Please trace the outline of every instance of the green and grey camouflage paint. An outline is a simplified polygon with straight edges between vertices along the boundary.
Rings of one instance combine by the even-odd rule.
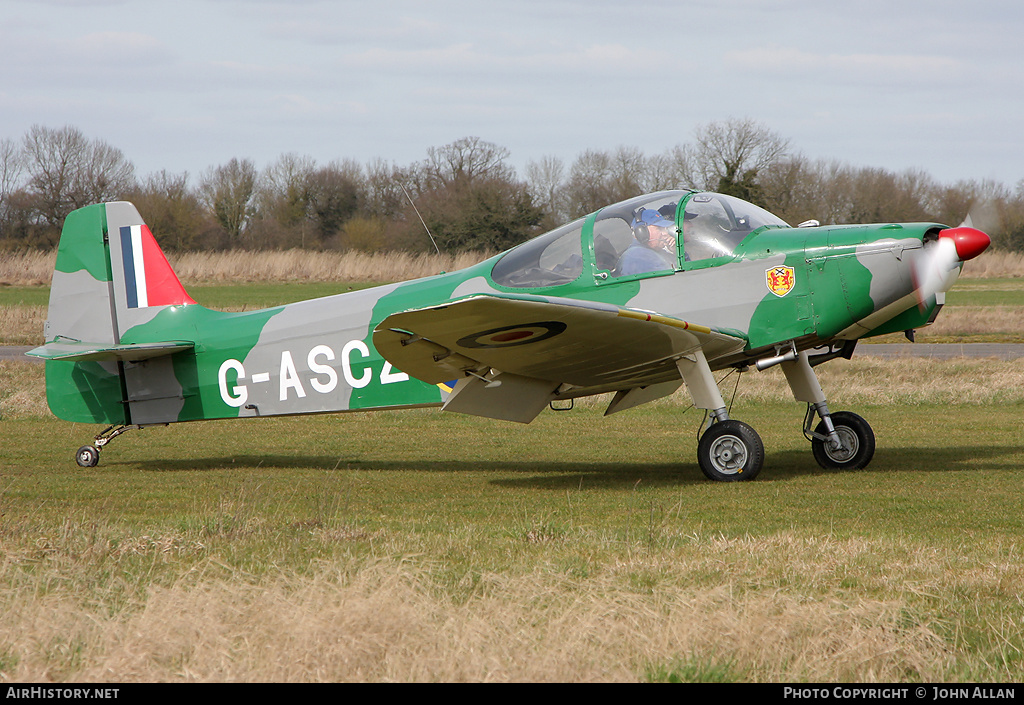
[[[47,398],[54,415],[73,422],[142,425],[198,420],[446,405],[451,410],[528,422],[552,400],[618,391],[616,411],[671,392],[683,383],[682,360],[702,356],[711,370],[750,364],[792,348],[794,352],[927,325],[936,313],[964,258],[954,259],[940,291],[923,292],[915,280],[915,268],[946,226],[926,223],[791,228],[748,203],[711,194],[663,192],[607,207],[572,225],[462,271],[250,312],[228,313],[209,310],[189,299],[131,203],[108,203],[83,208],[68,216],[60,241],[45,332],[46,345],[29,353],[46,359]],[[679,224],[675,260],[655,271],[621,277],[608,259],[610,240],[622,241],[646,204],[658,206]],[[712,255],[690,259],[702,242],[686,240],[691,218],[712,204],[724,205],[733,219],[731,229],[721,224]],[[499,279],[495,266],[508,256]]]

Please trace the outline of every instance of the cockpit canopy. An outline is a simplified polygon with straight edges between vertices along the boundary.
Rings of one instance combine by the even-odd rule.
[[[764,227],[789,227],[787,223],[760,207],[730,196],[710,192],[666,191],[620,202],[540,236],[509,251],[493,266],[492,279],[498,285],[519,288],[553,287],[575,281],[584,271],[584,253],[591,253],[595,274],[603,272],[610,278],[620,278],[687,268],[687,263],[732,256],[739,243],[751,233]]]

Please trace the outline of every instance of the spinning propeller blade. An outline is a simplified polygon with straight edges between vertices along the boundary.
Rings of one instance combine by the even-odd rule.
[[[923,310],[928,301],[938,293],[947,291],[959,277],[960,264],[981,254],[990,244],[990,237],[980,230],[967,226],[944,229],[939,234],[937,240],[925,243],[923,253],[916,261],[913,268],[913,275],[919,308]]]

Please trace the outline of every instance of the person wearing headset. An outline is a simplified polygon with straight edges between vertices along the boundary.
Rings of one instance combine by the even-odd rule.
[[[630,246],[623,252],[616,269],[617,277],[675,268],[677,255],[676,250],[676,236],[678,231],[674,223],[656,210],[642,209],[635,214],[631,227],[633,231],[634,239]]]

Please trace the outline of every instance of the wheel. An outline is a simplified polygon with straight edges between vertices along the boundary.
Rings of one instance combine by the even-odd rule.
[[[76,454],[76,461],[79,466],[84,467],[95,467],[99,461],[99,451],[96,447],[89,445],[80,447]]]
[[[836,431],[845,446],[841,449],[834,449],[828,441],[816,437],[812,439],[812,449],[815,459],[823,469],[860,469],[869,465],[875,450],[875,438],[870,425],[860,416],[851,412],[840,411],[832,414],[830,418]],[[823,420],[814,430],[817,435],[824,436],[828,433]]]
[[[732,420],[728,420],[715,423],[701,436],[698,447],[698,460],[702,471],[709,479],[723,482],[753,480],[763,467],[764,453],[763,444],[759,436],[753,428],[743,422]]]

